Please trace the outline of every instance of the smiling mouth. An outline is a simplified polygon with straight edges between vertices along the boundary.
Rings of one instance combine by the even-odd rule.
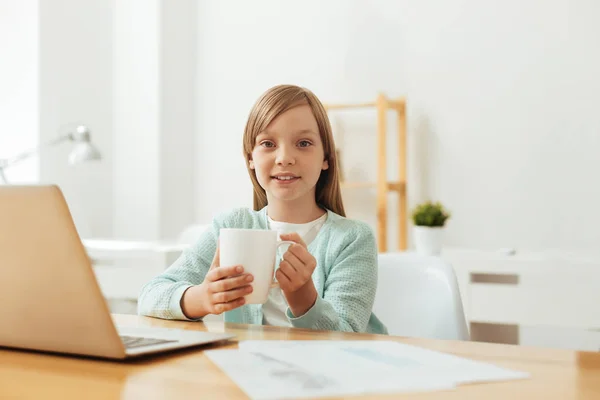
[[[276,181],[278,182],[285,183],[291,183],[301,178],[297,176],[272,176],[271,178]]]

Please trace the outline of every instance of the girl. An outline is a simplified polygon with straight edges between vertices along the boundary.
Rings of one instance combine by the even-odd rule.
[[[143,287],[139,297],[139,314],[170,319],[199,320],[208,314],[223,314],[226,322],[274,325],[327,330],[379,333],[386,334],[387,330],[372,312],[377,282],[377,247],[372,230],[364,223],[346,218],[341,198],[334,141],[325,109],[315,95],[307,89],[291,85],[280,85],[270,89],[261,96],[252,108],[244,131],[243,148],[249,174],[254,187],[254,209],[237,209],[214,218],[212,227],[170,267]],[[219,265],[218,237],[220,228],[270,229],[279,231],[281,239],[294,242],[282,256],[276,274],[279,286],[272,289],[264,305],[244,304],[244,297],[252,291],[252,276],[243,272],[243,266]]]

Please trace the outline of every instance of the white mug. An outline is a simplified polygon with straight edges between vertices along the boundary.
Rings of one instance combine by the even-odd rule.
[[[229,266],[242,265],[245,273],[253,274],[254,280],[250,283],[254,291],[245,297],[246,304],[263,304],[267,301],[270,288],[279,286],[274,277],[276,253],[280,245],[290,245],[294,243],[290,241],[277,241],[278,233],[273,230],[220,228],[219,249],[220,266]]]

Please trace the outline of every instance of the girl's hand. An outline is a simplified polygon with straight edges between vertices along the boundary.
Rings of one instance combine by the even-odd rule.
[[[312,281],[312,275],[317,263],[315,258],[309,253],[306,245],[298,233],[293,233],[280,235],[281,239],[296,242],[290,246],[283,256],[276,273],[276,277],[293,314],[297,317],[302,315],[308,311],[316,301],[317,292]]]
[[[243,266],[233,266],[219,267],[219,247],[217,246],[214,259],[208,272],[203,282],[199,285],[191,287],[185,291],[181,301],[184,314],[191,319],[195,319],[203,317],[208,314],[220,314],[226,311],[232,310],[245,304],[244,296],[250,294],[253,290],[250,284],[253,280],[252,274],[243,274]]]

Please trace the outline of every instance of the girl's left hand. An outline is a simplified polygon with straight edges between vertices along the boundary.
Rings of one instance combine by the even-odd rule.
[[[283,256],[276,273],[276,277],[282,290],[287,293],[292,293],[297,291],[310,282],[312,283],[312,274],[316,267],[316,260],[308,251],[307,246],[298,233],[293,233],[280,235],[281,239],[285,241],[292,241],[296,243],[290,246]]]

